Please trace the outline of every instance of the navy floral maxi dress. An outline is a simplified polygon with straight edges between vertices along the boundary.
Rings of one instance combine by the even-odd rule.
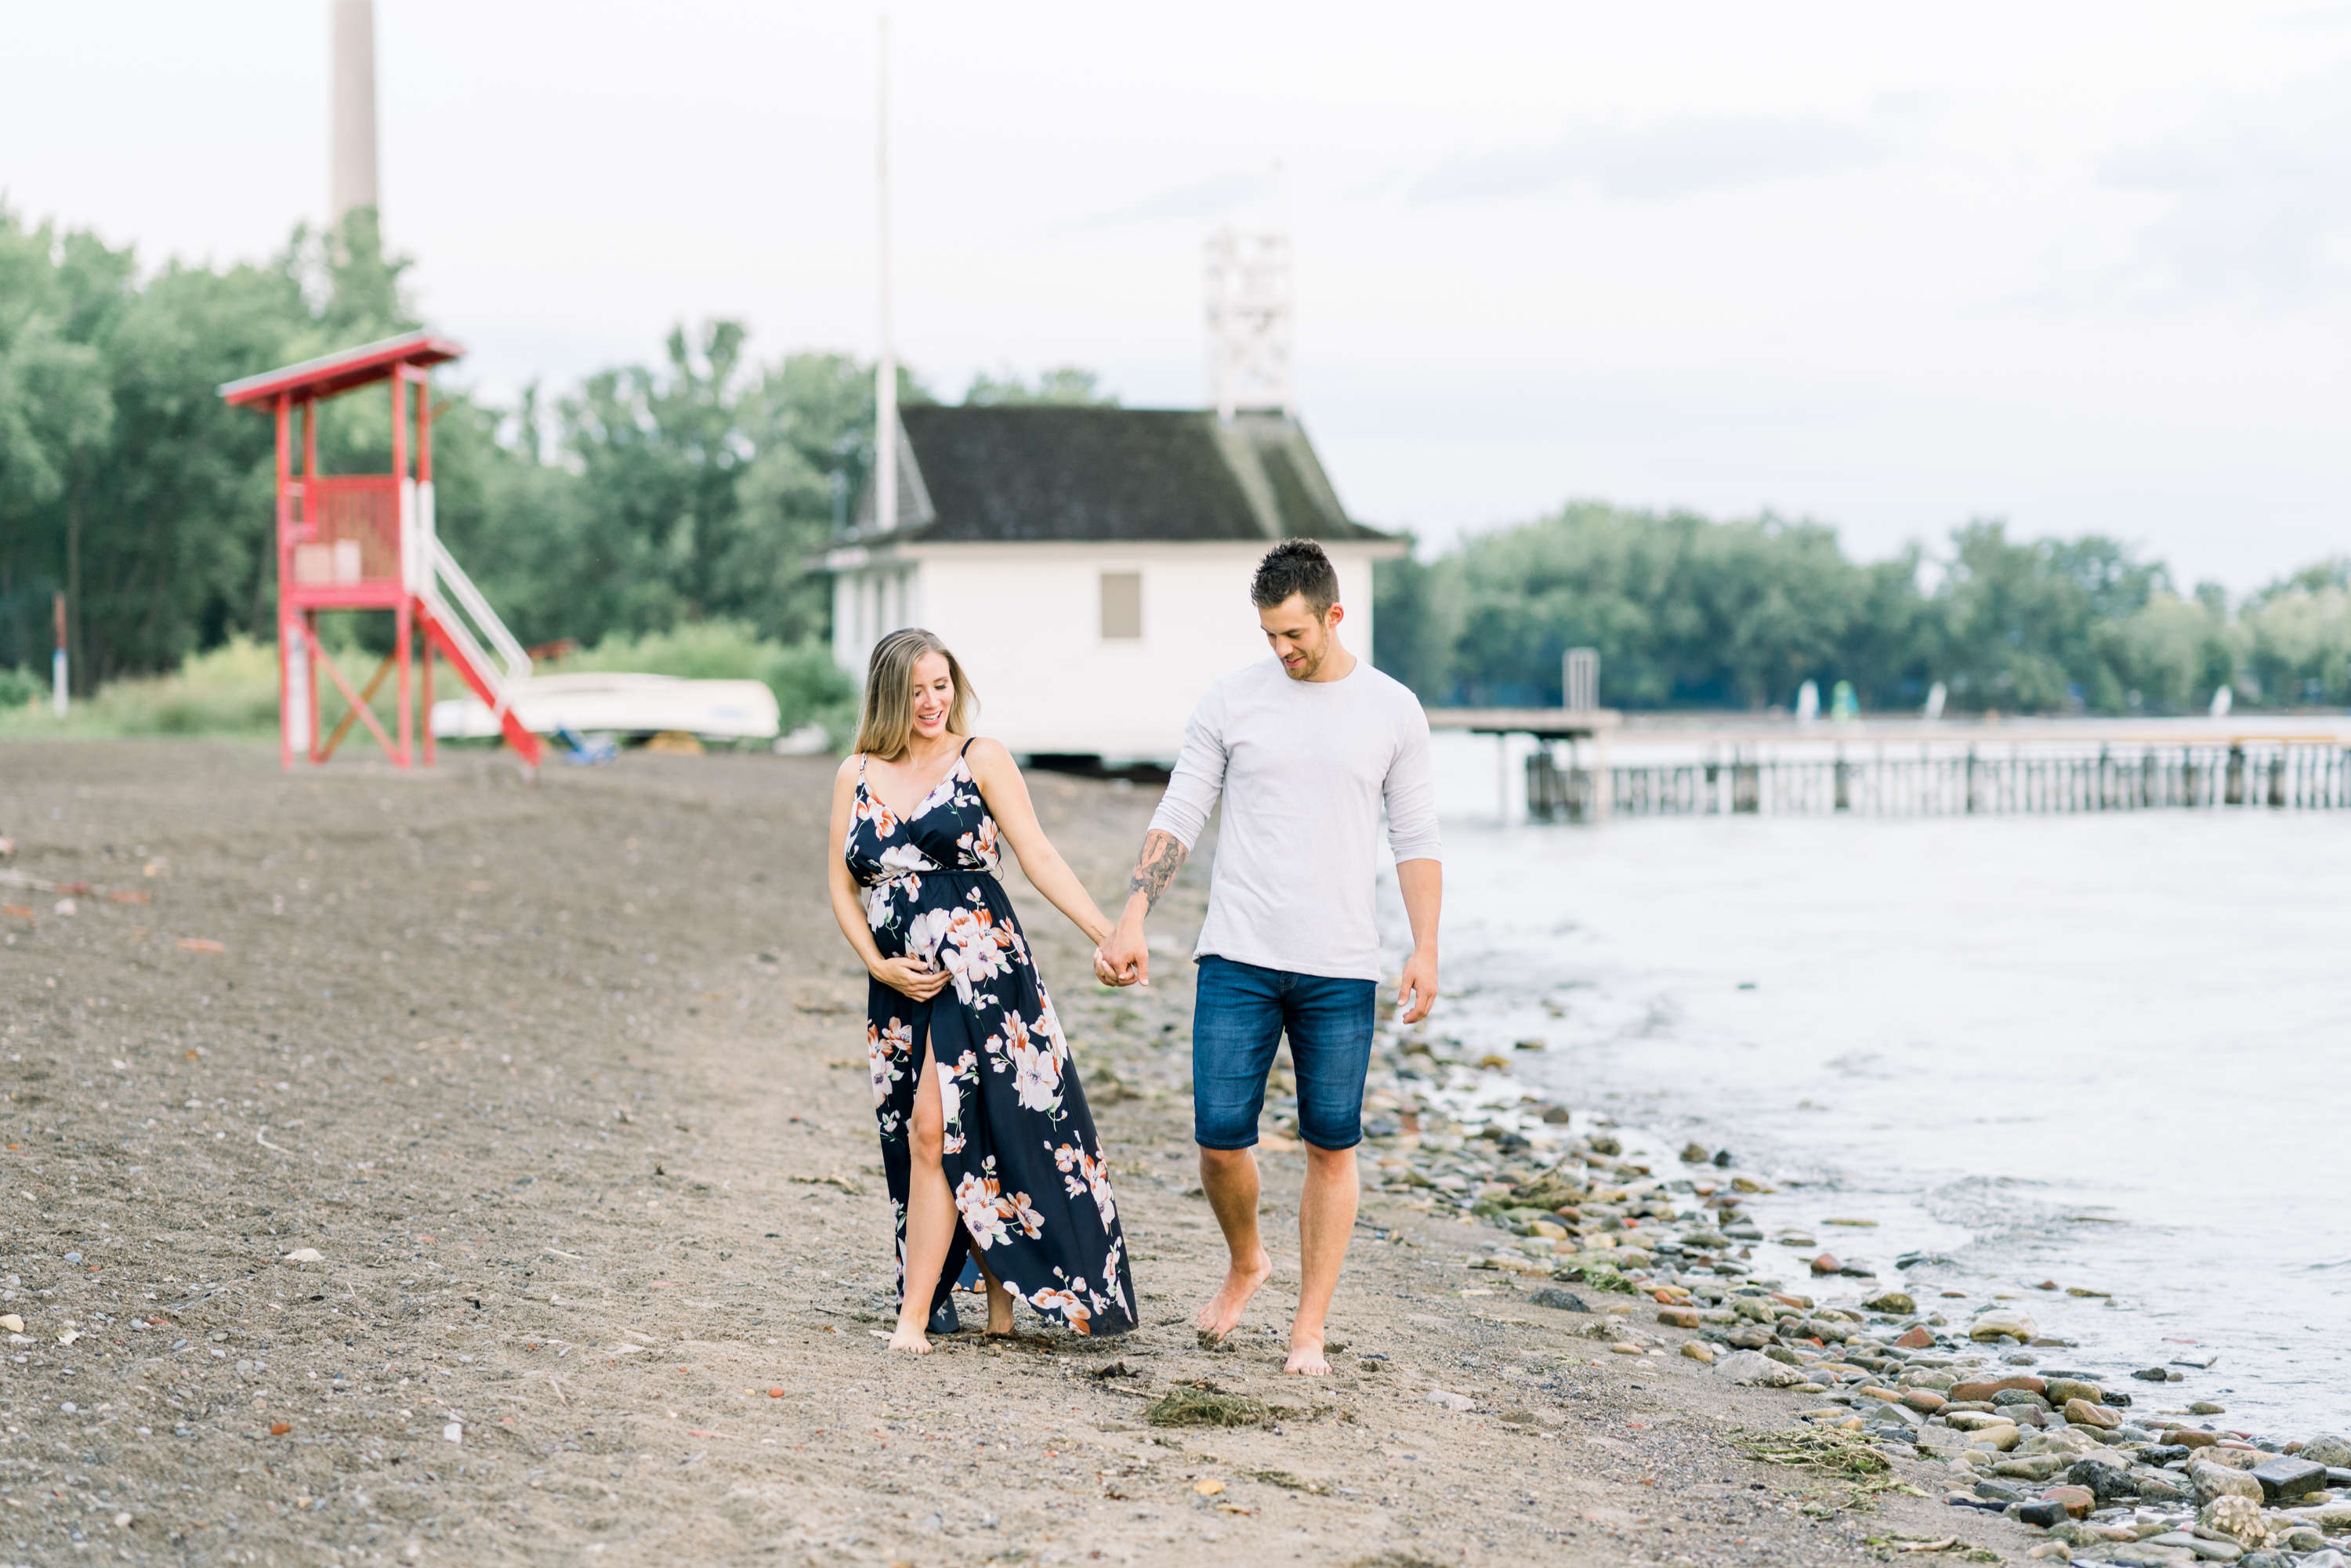
[[[917,1002],[877,980],[869,982],[867,1048],[885,1171],[895,1216],[899,1293],[905,1291],[905,1222],[911,1166],[908,1135],[918,1066],[927,1054],[938,1074],[944,1127],[943,1165],[960,1219],[939,1280],[910,1283],[932,1290],[932,1310],[946,1301],[969,1247],[977,1246],[1004,1287],[1042,1315],[1083,1334],[1123,1334],[1137,1322],[1109,1171],[1059,1021],[998,874],[1001,860],[995,824],[962,754],[943,780],[902,821],[867,788],[862,757],[845,858],[863,894],[868,922],[883,956],[914,956],[953,977],[930,1001]]]

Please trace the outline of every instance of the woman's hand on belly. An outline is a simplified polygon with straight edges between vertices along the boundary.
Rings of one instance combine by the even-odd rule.
[[[950,977],[945,969],[930,970],[919,960],[906,956],[881,958],[869,966],[869,971],[875,979],[916,1001],[929,1000],[946,984]]]

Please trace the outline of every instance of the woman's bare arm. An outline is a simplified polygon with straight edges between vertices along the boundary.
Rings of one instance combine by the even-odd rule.
[[[949,977],[945,969],[926,970],[912,957],[885,958],[872,937],[863,902],[842,850],[848,840],[854,804],[857,758],[845,760],[836,777],[831,817],[830,858],[828,875],[830,901],[841,932],[871,976],[915,1000],[924,1000],[936,994]]]
[[[1011,848],[1029,881],[1093,942],[1100,944],[1111,932],[1111,924],[1047,837],[1039,821],[1023,777],[1008,751],[998,741],[983,738],[973,742],[967,755],[974,777],[1007,844]]]

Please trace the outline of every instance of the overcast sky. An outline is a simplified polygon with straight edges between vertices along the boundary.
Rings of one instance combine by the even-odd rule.
[[[1304,418],[1353,514],[1438,542],[1581,498],[1816,517],[1868,556],[1992,515],[2030,534],[2106,531],[2239,590],[2351,543],[2351,5],[2316,4],[1445,5],[1188,4],[1179,6],[893,5],[897,346],[938,392],[958,396],[976,369],[1090,365],[1132,404],[1196,405],[1205,398],[1200,246],[1219,222],[1279,223],[1295,236],[1298,378]],[[673,321],[739,316],[758,351],[875,348],[875,9],[859,5],[377,0],[383,214],[428,319],[474,347],[469,373],[488,394],[655,354]],[[0,191],[17,212],[136,242],[145,260],[261,258],[327,204],[329,0],[0,4]]]

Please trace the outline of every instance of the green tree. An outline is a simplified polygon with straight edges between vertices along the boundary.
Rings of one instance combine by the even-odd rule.
[[[1865,573],[1847,561],[1825,527],[1770,517],[1719,524],[1687,512],[1656,514],[1579,502],[1536,522],[1477,537],[1434,562],[1388,562],[1379,579],[1376,653],[1381,664],[1439,700],[1502,705],[1558,703],[1562,695],[1563,653],[1589,645],[1601,653],[1603,700],[1628,707],[1698,702],[1760,707],[1788,699],[1804,678],[1837,677],[1865,608],[1893,592],[1896,578]],[[1898,640],[1913,637],[1907,620],[1898,619]]]
[[[2253,595],[2240,616],[2248,668],[2265,700],[2284,706],[2320,704],[2338,706],[2351,701],[2351,558],[2337,557],[2308,566]]]
[[[2096,706],[2183,714],[2207,706],[2217,687],[2235,679],[2241,632],[2220,608],[2195,599],[2183,599],[2167,589],[2158,589],[2146,602],[2118,618],[2103,621],[2093,631],[2093,644],[2103,656],[2093,678],[2111,685]]]
[[[1018,372],[1007,367],[999,374],[976,373],[962,401],[967,406],[1020,405],[1118,406],[1119,395],[1102,390],[1097,372],[1077,367],[1066,366],[1042,371],[1033,382],[1024,382]]]
[[[2002,521],[1981,520],[1953,530],[1952,555],[1935,596],[1943,628],[1940,667],[1946,671],[1957,706],[2043,712],[2074,706],[2121,707],[2125,688],[2093,629],[2127,619],[2168,584],[2162,566],[2138,561],[2125,546],[2102,537],[2013,543]]]

